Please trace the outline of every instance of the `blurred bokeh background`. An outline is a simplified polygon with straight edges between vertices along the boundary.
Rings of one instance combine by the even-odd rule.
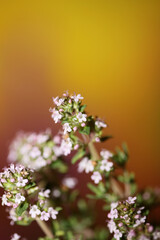
[[[142,187],[149,185],[158,187],[160,180],[160,147],[159,143],[160,129],[160,69],[159,65],[160,53],[159,43],[160,39],[160,1],[156,0],[148,1],[100,1],[89,0],[83,1],[58,1],[50,0],[16,1],[0,1],[0,169],[6,165],[7,149],[10,142],[18,130],[37,131],[51,127],[55,134],[58,130],[50,118],[49,107],[53,106],[51,97],[59,95],[65,90],[82,94],[88,106],[88,112],[105,118],[110,127],[105,132],[115,137],[105,144],[106,148],[113,150],[118,145],[126,141],[130,150],[130,162],[127,166],[136,173],[138,184]],[[30,239],[36,239],[38,227],[34,226],[35,238],[31,238],[33,231],[19,227],[9,227],[9,221],[6,217],[5,209],[0,208],[1,239],[6,240],[15,229]]]

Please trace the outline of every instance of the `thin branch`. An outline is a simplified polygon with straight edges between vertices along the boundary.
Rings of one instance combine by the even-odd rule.
[[[41,218],[36,218],[37,223],[45,234],[46,236],[52,239],[54,239],[54,236],[50,229],[45,222],[40,219]]]

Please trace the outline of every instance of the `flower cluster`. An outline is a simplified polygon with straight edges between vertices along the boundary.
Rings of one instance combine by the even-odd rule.
[[[108,213],[108,217],[110,220],[108,223],[108,228],[109,226],[110,233],[114,233],[114,238],[118,240],[124,236],[127,236],[125,235],[129,234],[129,230],[132,229],[136,228],[141,225],[145,223],[146,219],[146,217],[144,211],[144,207],[138,208],[136,202],[136,197],[129,197],[128,199],[121,202],[116,202],[111,204],[111,210],[109,214]]]
[[[39,133],[19,133],[16,138],[11,144],[8,158],[10,162],[14,162],[0,174],[0,186],[5,189],[2,198],[2,205],[6,205],[9,213],[10,224],[29,225],[32,221],[36,221],[44,232],[46,236],[38,239],[45,240],[54,239],[59,240],[88,239],[99,240],[114,239],[118,240],[122,239],[133,240],[156,240],[160,239],[160,230],[146,222],[146,217],[151,207],[155,204],[160,204],[160,190],[146,189],[138,193],[135,180],[134,173],[127,171],[126,165],[129,155],[126,145],[124,144],[113,153],[103,148],[99,153],[95,148],[94,143],[106,140],[111,136],[102,136],[102,132],[103,128],[107,127],[106,123],[97,117],[88,115],[85,111],[86,105],[82,105],[83,97],[79,94],[69,95],[67,91],[62,97],[52,98],[55,106],[51,111],[54,122],[62,124],[62,128],[56,136],[52,137],[50,130]],[[66,164],[67,160],[73,164],[78,163],[78,172],[89,174],[91,179],[94,183],[89,182],[87,185],[93,194],[87,194],[89,200],[83,199],[76,187],[79,179],[69,176],[68,168]],[[109,211],[107,223],[109,230],[106,227],[101,230],[98,228],[94,230],[95,224],[94,214],[95,206],[92,200],[104,200],[104,210]],[[58,220],[54,221],[61,208],[54,205],[63,207],[63,211]],[[16,233],[12,236],[11,240],[18,240],[23,239]],[[52,229],[51,230],[46,222],[50,220]],[[71,154],[66,160],[64,156],[67,156]]]
[[[15,223],[21,225],[29,225],[32,221],[31,216],[30,216],[28,211],[27,210],[22,213],[21,216],[18,215],[16,209],[17,208],[8,208],[7,211],[9,213],[9,217],[8,217],[11,221],[10,220],[10,225],[14,225]]]
[[[56,143],[53,147],[53,150],[56,157],[59,157],[64,155],[65,156],[69,155],[71,153],[72,149],[72,142],[70,138],[62,138],[60,135],[60,134],[54,137],[55,144]],[[76,150],[77,146],[75,145],[74,149]]]
[[[108,160],[113,156],[111,152],[107,150],[102,150],[100,153],[100,159],[96,161],[93,160],[88,158],[89,157],[85,157],[79,162],[78,167],[78,172],[82,172],[85,171],[85,173],[89,173],[92,172],[91,179],[95,182],[93,183],[98,184],[102,179],[102,174],[105,173],[109,173],[113,168],[113,162]]]
[[[2,205],[11,206],[15,208],[17,208],[18,205],[25,201],[25,196],[27,192],[31,191],[31,187],[32,188],[32,192],[38,189],[37,188],[36,184],[33,182],[33,178],[32,174],[33,172],[32,170],[21,165],[17,165],[11,164],[10,167],[5,169],[4,172],[0,173],[0,186],[4,188],[5,192],[2,197]]]
[[[66,138],[70,138],[71,143],[72,145],[72,149],[77,148],[81,145],[81,141],[79,141],[78,137],[75,136],[75,133],[78,132],[82,134],[91,135],[92,135],[92,140],[95,141],[100,141],[100,138],[102,133],[102,129],[108,126],[101,120],[92,116],[88,116],[85,111],[85,109],[86,105],[82,105],[81,99],[82,101],[83,97],[79,94],[69,95],[67,91],[66,93],[64,93],[62,97],[59,97],[53,98],[53,103],[54,101],[55,107],[49,110],[52,112],[52,117],[55,123],[61,122],[63,126],[63,134],[66,140]]]
[[[142,240],[156,240],[160,239],[160,231],[158,229],[154,229],[154,228],[151,224],[147,223],[142,225],[141,225],[137,227],[134,229],[130,229],[127,235],[127,239],[130,240],[137,240],[135,239]]]
[[[11,164],[10,167],[5,169],[0,175],[0,179],[1,187],[3,187],[5,191],[2,197],[2,205],[6,205],[6,206],[10,207],[9,214],[12,226],[15,222],[20,225],[23,221],[23,225],[28,224],[34,219],[38,216],[41,220],[48,221],[49,218],[56,219],[58,212],[50,206],[48,201],[50,194],[50,189],[43,190],[38,187],[33,181],[33,170],[32,170],[21,165],[17,165]],[[34,205],[30,204],[28,197],[31,193],[38,194],[38,201],[34,195],[35,200],[34,201]],[[33,203],[33,198],[31,202]]]
[[[57,218],[58,211],[53,208],[54,207],[49,206],[47,198],[48,200],[50,196],[50,189],[45,189],[47,190],[41,190],[38,194],[38,201],[36,205],[30,206],[30,210],[29,213],[33,219],[34,218],[37,216],[39,216],[41,220],[46,221],[47,221],[50,219],[48,218],[55,219]]]
[[[19,162],[25,166],[28,166],[33,169],[37,170],[47,165],[56,160],[56,156],[54,152],[53,148],[55,145],[54,140],[53,142],[50,130],[46,130],[45,132],[38,133],[38,134],[33,132],[31,133],[24,133],[22,132],[18,134],[10,146],[10,152],[9,150],[8,160],[11,162]]]

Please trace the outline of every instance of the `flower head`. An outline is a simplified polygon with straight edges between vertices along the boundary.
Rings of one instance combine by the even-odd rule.
[[[93,174],[91,176],[92,181],[93,180],[95,184],[98,184],[102,179],[102,178],[101,174],[97,171],[93,172]]]
[[[17,162],[23,164],[23,166],[29,167],[33,169],[38,170],[51,163],[51,162],[56,160],[56,156],[54,152],[53,146],[56,146],[52,138],[51,131],[47,129],[46,131],[39,133],[33,133],[35,132],[27,133],[18,133],[16,137],[10,146],[10,149],[8,157],[9,161],[13,162]],[[14,171],[14,168],[11,170]]]
[[[32,218],[36,218],[37,215],[38,217],[41,213],[41,212],[37,205],[34,205],[30,207],[30,209],[29,214],[30,214]]]

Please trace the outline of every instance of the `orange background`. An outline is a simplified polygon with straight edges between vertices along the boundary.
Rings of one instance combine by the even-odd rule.
[[[129,169],[135,171],[140,186],[158,186],[160,179],[159,137],[160,133],[160,70],[159,66],[160,50],[159,46],[160,38],[160,1],[156,0],[148,1],[106,1],[83,0],[58,1],[50,0],[6,1],[0,0],[0,150],[0,169],[6,164],[7,148],[10,141],[18,130],[42,130],[50,126],[55,133],[57,129],[51,119],[48,110],[52,103],[52,96],[61,95],[64,90],[74,91],[83,95],[88,106],[88,112],[105,118],[110,127],[105,132],[113,135],[114,139],[104,145],[110,150],[125,140],[130,148],[130,158]],[[1,211],[0,226],[8,228],[8,221],[3,207]],[[5,240],[9,239],[9,235],[15,231],[10,227],[8,231],[1,231],[1,237]],[[32,234],[28,229],[16,228],[22,232],[31,239]]]

